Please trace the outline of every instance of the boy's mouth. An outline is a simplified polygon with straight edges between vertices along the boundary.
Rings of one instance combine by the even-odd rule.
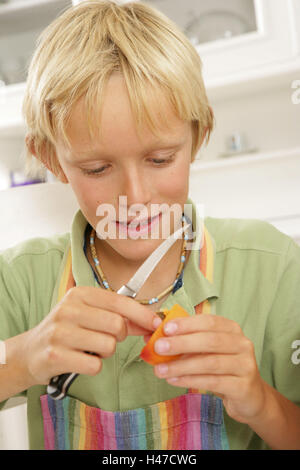
[[[154,224],[160,220],[161,213],[153,217],[149,217],[148,219],[144,219],[140,221],[138,221],[132,222],[136,219],[132,219],[132,220],[128,222],[124,222],[116,221],[116,225],[122,230],[129,231],[127,232],[134,231],[138,231],[145,230],[152,227]]]

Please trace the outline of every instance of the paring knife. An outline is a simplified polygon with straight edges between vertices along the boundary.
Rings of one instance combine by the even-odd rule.
[[[190,227],[191,224],[185,224],[185,225],[172,234],[161,244],[158,247],[147,259],[137,271],[127,284],[123,285],[117,292],[119,294],[134,298],[135,298],[137,294],[152,272],[158,263],[168,250],[186,229]],[[52,378],[49,385],[47,387],[47,392],[53,399],[58,400],[63,399],[66,395],[70,386],[79,374],[77,373],[65,373]]]

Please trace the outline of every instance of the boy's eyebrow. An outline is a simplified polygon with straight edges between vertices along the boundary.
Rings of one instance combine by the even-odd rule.
[[[148,147],[144,150],[143,154],[146,155],[155,150],[172,150],[177,149],[184,145],[186,139],[183,140],[179,142],[158,142]],[[99,159],[99,157],[106,158],[111,158],[111,156],[107,154],[107,155],[98,150],[83,150],[76,152],[75,155],[80,158],[84,157],[89,158]]]
[[[158,142],[148,147],[145,151],[145,153],[148,153],[154,150],[169,149],[173,149],[181,147],[186,141],[186,139],[181,140],[183,141],[173,142]]]

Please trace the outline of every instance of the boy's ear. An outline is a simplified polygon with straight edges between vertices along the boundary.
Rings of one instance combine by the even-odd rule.
[[[204,130],[202,138],[200,143],[194,151],[191,156],[191,162],[192,164],[195,160],[197,154],[200,150],[205,139],[208,131],[208,127],[207,126]]]
[[[45,165],[49,171],[53,173],[61,182],[66,184],[69,183],[69,182],[66,176],[59,163],[59,161],[56,155],[55,156],[57,162],[58,162],[56,167],[52,167],[51,163],[51,159],[48,154],[47,150],[46,145],[43,145],[42,150],[40,154],[37,154],[37,152],[35,146],[34,139],[29,135],[27,135],[25,139],[26,145],[28,149],[31,154]]]
[[[201,143],[200,143],[197,151],[199,151],[202,146],[205,139],[207,135],[208,131],[208,127],[205,127],[202,138]],[[213,110],[211,106],[209,106],[209,111],[211,115],[212,120],[214,120],[214,114]]]
[[[199,146],[199,150],[201,148],[204,141],[207,135],[208,129],[208,128],[207,126],[204,130],[201,142]]]

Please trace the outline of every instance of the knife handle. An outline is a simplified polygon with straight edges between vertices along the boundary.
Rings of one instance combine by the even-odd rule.
[[[60,400],[64,398],[67,394],[68,390],[70,386],[79,374],[73,373],[66,373],[53,377],[47,387],[47,392],[52,398],[56,400]]]
[[[69,388],[73,382],[77,377],[80,374],[76,373],[65,373],[60,375],[56,376],[51,379],[49,384],[47,387],[47,392],[53,399],[58,400],[65,398],[69,389]],[[89,352],[85,352],[92,355],[98,355],[95,353]]]
[[[47,392],[53,399],[58,400],[64,399],[66,395],[70,386],[79,374],[73,373],[66,373],[54,377],[51,379],[49,384],[47,387]],[[119,294],[134,298],[138,294],[135,292],[127,286],[123,285],[117,292]],[[88,354],[97,355],[96,353],[87,352]]]
[[[60,400],[64,398],[67,394],[69,388],[73,382],[79,374],[73,373],[66,373],[54,377],[51,379],[49,384],[47,387],[47,392],[52,398],[56,400]],[[136,295],[136,293],[130,290],[130,292],[126,286],[122,286],[116,293],[129,296],[134,298]],[[88,352],[88,354],[97,355],[94,353]]]

